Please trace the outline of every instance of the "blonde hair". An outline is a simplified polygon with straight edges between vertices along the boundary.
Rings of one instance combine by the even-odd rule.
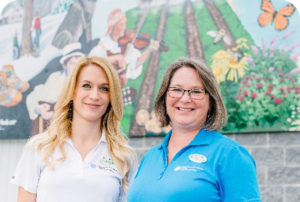
[[[136,159],[136,153],[128,146],[128,142],[124,135],[120,129],[120,123],[123,113],[123,109],[120,82],[118,76],[114,68],[105,58],[93,57],[90,58],[84,57],[78,63],[72,72],[68,77],[65,83],[62,91],[55,106],[55,115],[51,124],[46,132],[38,138],[37,151],[38,153],[43,152],[43,159],[46,165],[52,169],[54,169],[54,161],[64,161],[66,157],[66,153],[63,146],[67,139],[71,137],[72,131],[71,123],[68,118],[69,103],[72,99],[75,89],[78,77],[82,69],[87,66],[93,64],[104,70],[109,80],[109,89],[110,103],[102,119],[100,127],[105,131],[107,148],[111,155],[119,172],[122,177],[122,188],[126,193],[128,190],[128,176],[131,169],[137,165],[135,165]],[[62,157],[58,159],[53,159],[53,153],[58,146],[62,155]]]
[[[169,85],[173,76],[177,70],[183,67],[189,67],[195,69],[205,88],[208,92],[210,96],[210,106],[211,104],[210,113],[210,117],[208,121],[207,119],[204,128],[207,130],[219,130],[226,125],[227,119],[227,111],[224,103],[222,99],[221,93],[217,82],[215,77],[211,69],[207,66],[203,60],[195,58],[181,57],[174,61],[170,65],[166,71],[164,76],[157,96],[155,102],[154,110],[157,117],[162,127],[168,126],[172,122],[166,112],[166,101],[165,101]]]

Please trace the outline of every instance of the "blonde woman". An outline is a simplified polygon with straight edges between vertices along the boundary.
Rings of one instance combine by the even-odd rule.
[[[26,145],[11,182],[19,186],[18,202],[69,202],[94,202],[126,201],[127,192],[135,173],[136,154],[128,145],[120,130],[120,121],[122,117],[122,107],[121,90],[117,74],[109,62],[105,58],[91,57],[80,60],[75,68],[69,76],[65,84],[62,92],[55,107],[55,117],[47,131],[32,138]]]

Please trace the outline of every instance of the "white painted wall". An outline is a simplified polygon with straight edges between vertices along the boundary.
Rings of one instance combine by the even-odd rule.
[[[0,140],[0,202],[16,202],[17,200],[17,192],[18,188],[17,186],[10,183],[10,180],[13,174],[19,159],[20,159],[23,148],[27,140]]]

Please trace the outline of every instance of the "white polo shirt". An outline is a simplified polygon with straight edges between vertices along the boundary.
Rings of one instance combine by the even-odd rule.
[[[55,168],[52,170],[47,167],[43,161],[42,155],[38,155],[35,150],[26,147],[21,157],[11,181],[12,183],[22,187],[27,191],[33,193],[37,193],[37,198],[36,202],[104,202],[127,201],[127,196],[122,189],[122,180],[121,176],[113,162],[112,158],[107,149],[105,134],[103,130],[102,136],[97,146],[87,154],[83,162],[80,154],[75,148],[70,138],[68,139],[64,146],[67,156],[64,161],[55,162]],[[129,175],[129,184],[131,184],[137,169],[132,169]],[[54,159],[61,157],[61,154],[58,147],[54,153]],[[34,137],[29,143],[29,146],[33,146]]]

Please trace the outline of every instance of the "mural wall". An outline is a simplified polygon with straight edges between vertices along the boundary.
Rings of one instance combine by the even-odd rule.
[[[300,26],[299,13],[293,5],[283,0],[168,0],[55,0],[17,0],[7,5],[1,13],[0,22],[0,139],[12,139],[27,138],[46,129],[54,114],[54,107],[65,80],[82,56],[98,56],[105,57],[112,63],[119,75],[122,88],[124,111],[122,122],[123,131],[130,136],[164,135],[171,127],[160,128],[153,113],[153,104],[165,70],[171,62],[181,56],[195,56],[204,59],[212,69],[218,81],[228,112],[228,124],[223,129],[222,133],[234,133],[280,131],[300,131],[300,125]]]

